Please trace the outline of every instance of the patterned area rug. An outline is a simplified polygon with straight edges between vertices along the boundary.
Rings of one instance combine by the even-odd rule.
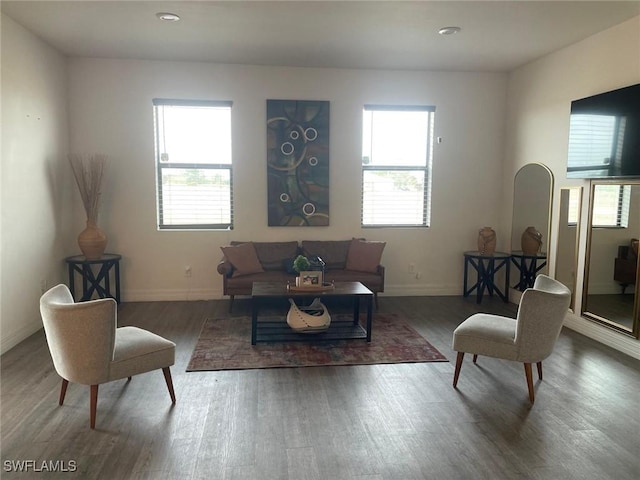
[[[397,363],[436,362],[449,361],[441,353],[411,327],[407,322],[397,315],[391,314],[375,314],[373,321],[372,342],[368,343],[364,340],[348,340],[324,342],[303,342],[259,343],[255,346],[251,346],[251,319],[246,317],[206,319],[186,371],[201,371],[290,367],[328,366]]]

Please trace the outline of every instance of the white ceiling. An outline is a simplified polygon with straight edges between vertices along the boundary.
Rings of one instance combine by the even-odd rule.
[[[546,54],[576,42],[640,14],[640,1],[414,1],[252,1],[79,1],[2,1],[0,7],[3,12],[68,56],[200,61],[242,64],[321,67],[430,70],[509,71]],[[181,15],[181,21],[174,23],[160,22],[154,15],[162,10]],[[462,33],[449,36],[437,35],[438,28],[451,25],[461,26]]]

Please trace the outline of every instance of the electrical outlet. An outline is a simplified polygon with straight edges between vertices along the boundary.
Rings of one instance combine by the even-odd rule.
[[[415,263],[409,263],[408,268],[408,273],[415,273],[416,269],[416,267]]]
[[[185,266],[184,269],[184,276],[187,277],[191,277],[192,273],[192,269],[191,266]]]

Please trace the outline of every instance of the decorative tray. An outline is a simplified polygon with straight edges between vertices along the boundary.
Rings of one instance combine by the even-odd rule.
[[[287,284],[287,290],[293,292],[316,292],[329,291],[334,289],[335,285],[332,283],[324,283],[321,285],[305,285],[299,286]]]

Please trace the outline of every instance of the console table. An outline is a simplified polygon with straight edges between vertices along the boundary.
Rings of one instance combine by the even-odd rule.
[[[464,277],[463,296],[466,297],[475,290],[476,294],[477,303],[481,303],[485,290],[492,296],[494,292],[506,303],[508,303],[509,273],[509,262],[512,254],[501,252],[495,252],[492,254],[483,254],[478,251],[469,251],[464,253]],[[502,291],[495,282],[495,274],[504,268],[505,281]],[[468,281],[469,265],[476,271],[476,282],[470,287],[468,287]]]
[[[547,265],[547,258],[546,253],[526,254],[521,251],[515,251],[511,253],[511,261],[519,269],[519,282],[512,287],[521,291],[523,291],[528,288],[533,287],[537,273]]]
[[[82,295],[79,302],[91,300],[95,292],[100,298],[110,297],[115,299],[117,303],[120,303],[120,292],[119,263],[122,255],[106,253],[99,259],[95,260],[87,260],[85,256],[81,255],[73,256],[65,258],[65,261],[68,265],[69,287],[72,294],[76,299],[75,286],[75,274],[78,273],[82,279]],[[113,270],[113,283],[115,290],[115,295],[111,294],[111,273]],[[100,266],[95,274],[94,272],[94,265]]]

